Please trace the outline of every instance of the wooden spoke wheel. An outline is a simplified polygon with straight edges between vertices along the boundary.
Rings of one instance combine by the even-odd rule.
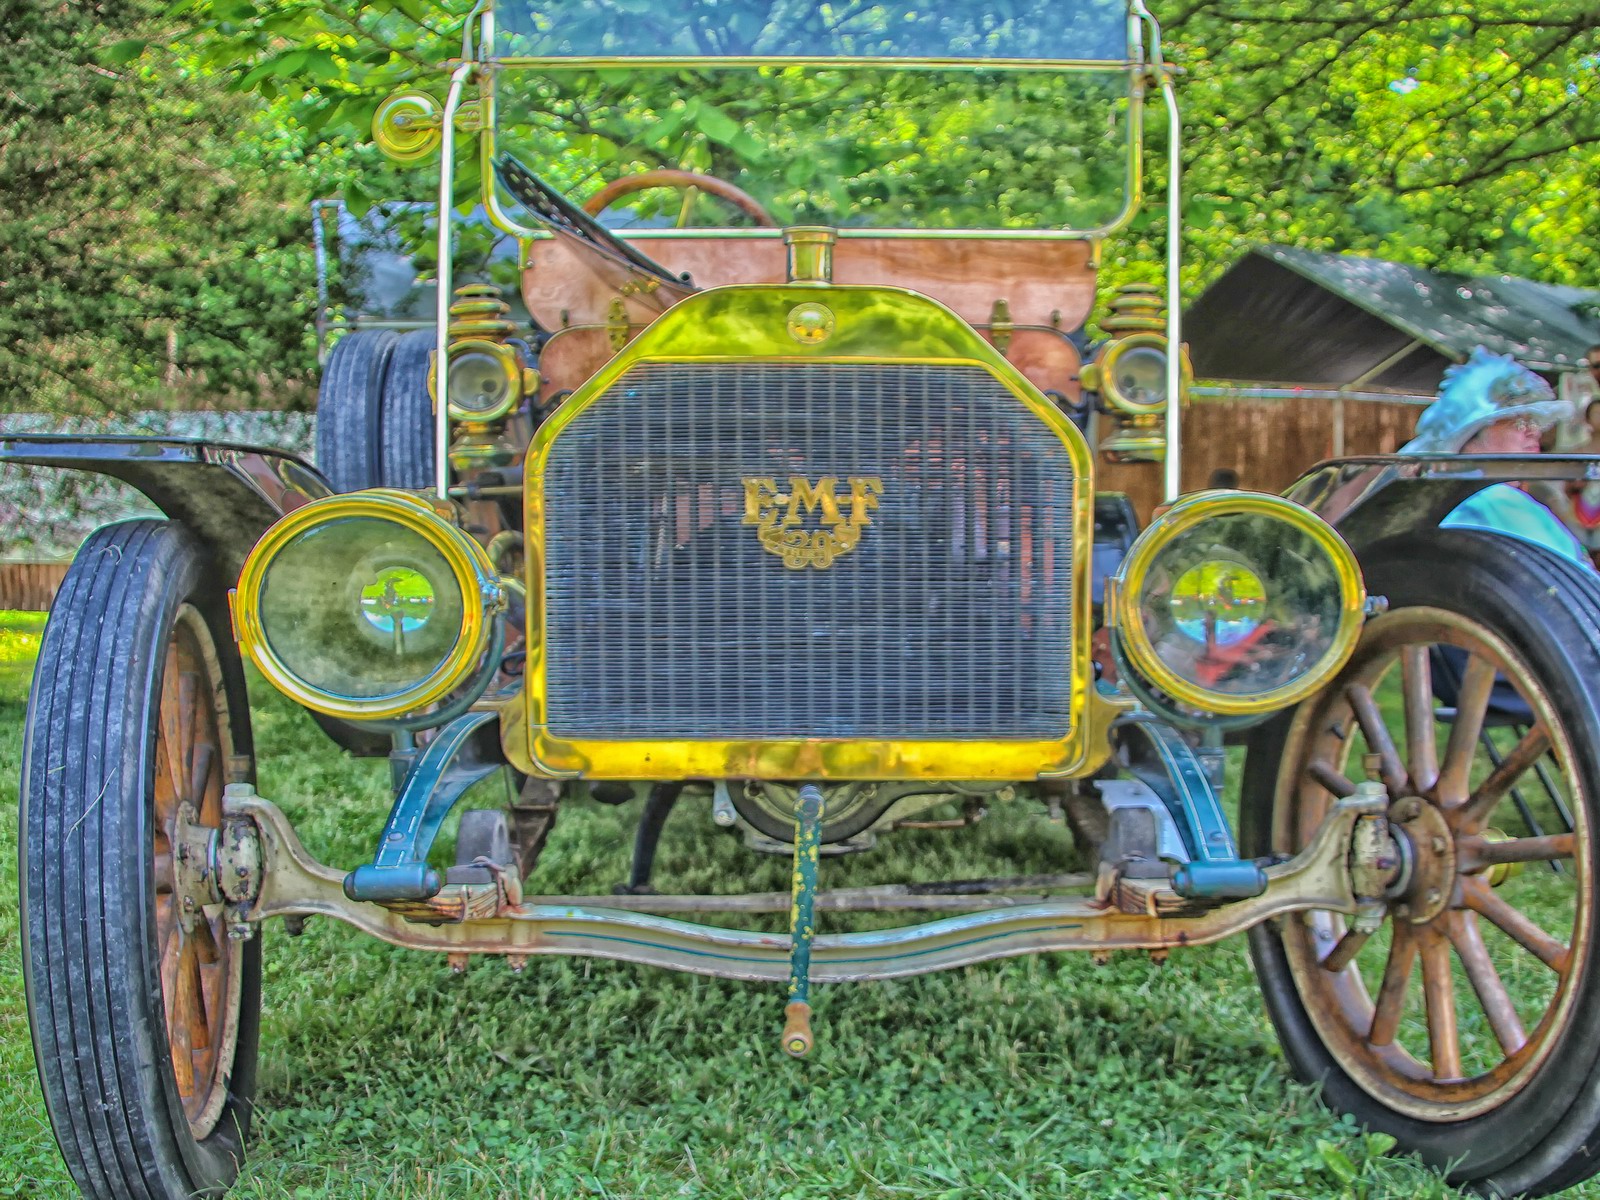
[[[30,700],[22,788],[25,982],[37,1064],[53,1129],[72,1177],[90,1200],[164,1200],[219,1195],[234,1179],[242,1159],[254,1087],[260,976],[259,940],[230,940],[224,912],[199,883],[210,833],[221,826],[224,781],[249,775],[251,747],[243,673],[215,581],[198,544],[181,526],[164,521],[134,521],[96,531],[70,568],[47,625]]]
[[[183,605],[168,641],[159,701],[154,798],[153,850],[156,930],[167,1031],[174,1078],[193,1137],[203,1139],[214,1129],[228,1097],[229,1073],[237,1038],[241,985],[240,952],[229,936],[222,906],[204,906],[186,883],[178,856],[201,848],[209,831],[220,830],[224,773],[232,748],[219,722],[218,694],[223,684],[215,646],[197,609]]]
[[[1593,1048],[1600,1046],[1600,987],[1595,982],[1594,843],[1600,794],[1600,579],[1539,549],[1488,533],[1443,531],[1378,547],[1364,564],[1371,593],[1388,596],[1392,610],[1370,622],[1351,660],[1329,687],[1253,739],[1242,807],[1249,852],[1290,855],[1307,843],[1333,801],[1367,777],[1384,784],[1397,851],[1382,902],[1360,919],[1324,912],[1295,914],[1253,931],[1252,946],[1269,1009],[1297,1073],[1323,1084],[1326,1100],[1452,1171],[1456,1181],[1496,1186],[1502,1194],[1536,1194],[1592,1174],[1586,1143],[1600,1119],[1584,1115],[1600,1098]]]

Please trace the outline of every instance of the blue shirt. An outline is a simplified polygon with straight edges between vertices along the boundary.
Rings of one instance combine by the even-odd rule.
[[[1511,536],[1544,547],[1585,566],[1593,566],[1592,560],[1576,538],[1549,509],[1531,496],[1510,484],[1502,483],[1483,489],[1456,507],[1441,523],[1441,527],[1483,529]]]

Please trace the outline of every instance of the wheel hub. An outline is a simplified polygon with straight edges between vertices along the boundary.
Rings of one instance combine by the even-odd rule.
[[[1420,796],[1407,796],[1397,801],[1390,807],[1389,818],[1405,867],[1392,892],[1395,915],[1416,924],[1423,924],[1434,919],[1450,905],[1454,893],[1457,870],[1457,857],[1453,833],[1440,809]]]

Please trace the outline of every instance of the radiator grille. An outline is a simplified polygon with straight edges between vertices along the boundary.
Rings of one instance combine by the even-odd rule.
[[[1070,725],[1072,467],[1061,440],[985,369],[964,366],[800,364],[647,364],[633,368],[556,436],[544,474],[547,723],[551,734],[565,738],[886,739],[1064,738]],[[787,569],[745,521],[747,477],[836,479],[842,497],[853,477],[881,479],[881,494],[857,545],[825,568]]]

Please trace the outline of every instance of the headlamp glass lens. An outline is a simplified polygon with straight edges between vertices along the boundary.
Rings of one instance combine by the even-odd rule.
[[[1231,561],[1207,560],[1187,570],[1174,585],[1170,602],[1177,629],[1192,639],[1221,646],[1231,646],[1247,638],[1259,628],[1266,601],[1265,590],[1259,578],[1245,565]]]
[[[1167,356],[1164,351],[1152,346],[1135,346],[1122,353],[1114,362],[1113,381],[1116,398],[1127,405],[1143,408],[1158,408],[1166,404],[1166,386]]]
[[[497,357],[486,352],[468,350],[451,359],[449,366],[449,402],[460,412],[475,414],[492,412],[506,403],[512,384],[504,365]]]
[[[265,571],[259,609],[263,636],[285,668],[308,685],[332,696],[367,699],[397,694],[421,683],[446,664],[465,624],[465,599],[448,560],[426,537],[392,520],[364,516],[333,520],[307,529],[275,555]]]
[[[1137,616],[1155,656],[1164,667],[1192,687],[1230,697],[1260,696],[1292,684],[1320,665],[1336,641],[1347,589],[1332,555],[1315,537],[1283,519],[1262,513],[1231,513],[1209,518],[1180,533],[1154,554],[1137,598]]]
[[[359,601],[363,616],[378,631],[402,646],[407,636],[421,631],[432,615],[436,599],[434,586],[426,575],[412,567],[390,565],[377,570],[371,582],[360,588]]]

